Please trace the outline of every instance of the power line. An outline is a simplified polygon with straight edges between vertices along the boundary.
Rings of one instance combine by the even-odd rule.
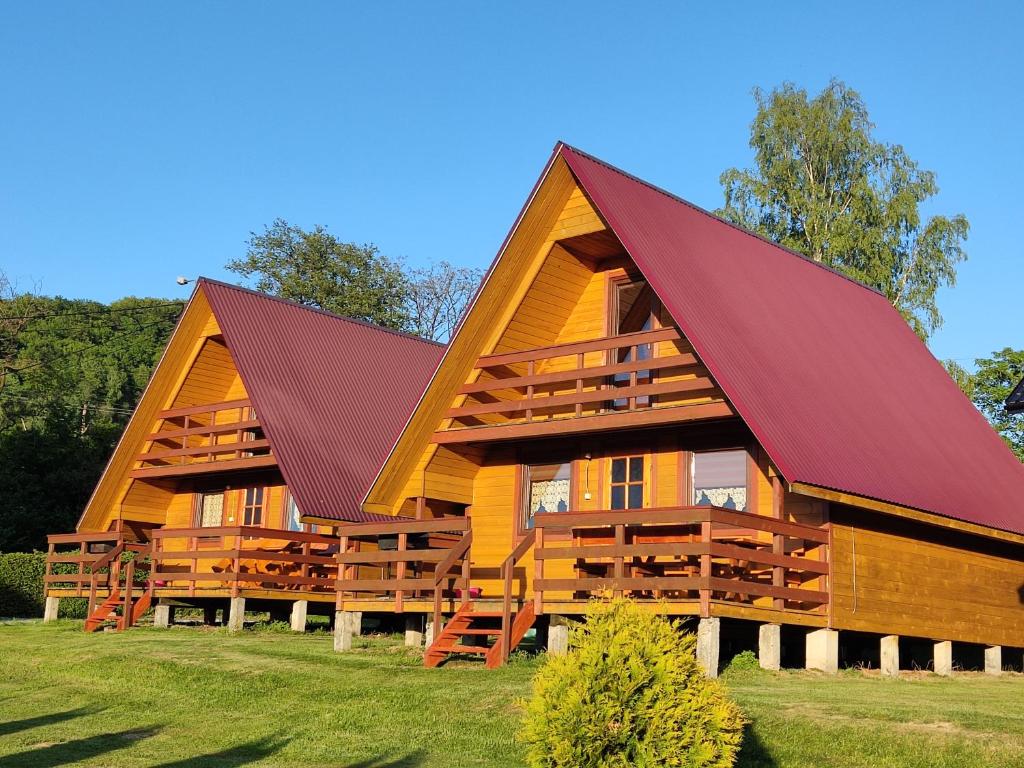
[[[186,302],[182,301],[173,301],[169,302],[135,307],[115,308],[111,307],[95,310],[86,310],[71,312],[38,313],[30,315],[12,316],[0,316],[0,320],[27,320],[58,317],[67,317],[117,313],[142,312],[154,309],[174,306],[179,308]]]
[[[64,403],[51,403],[48,404],[72,410],[78,410],[83,407],[93,410],[115,413],[119,415],[130,415],[135,411],[132,409],[93,403],[84,403],[81,405],[76,405]],[[35,403],[39,401],[35,398],[31,398],[0,391],[0,398],[6,398],[26,402]]]

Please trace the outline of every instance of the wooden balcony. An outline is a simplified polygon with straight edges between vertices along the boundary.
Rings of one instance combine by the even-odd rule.
[[[523,438],[555,434],[569,434],[727,417],[736,415],[693,351],[674,327],[510,353],[484,356],[476,362],[477,379],[458,390],[465,401],[447,411],[448,426],[434,434],[432,442],[444,444]]]
[[[702,616],[721,615],[752,616],[755,612],[782,611],[792,614],[808,614],[824,619],[829,604],[829,530],[734,510],[706,506],[673,508],[570,513],[544,513],[536,515],[534,596],[539,613],[553,604],[585,601],[598,596],[622,596],[685,606]],[[550,534],[562,533],[558,540]],[[561,572],[552,579],[551,571]]]
[[[147,451],[136,456],[138,467],[129,472],[132,478],[160,478],[276,466],[276,459],[248,400],[236,400],[167,410],[158,414],[159,423],[154,432],[147,436],[150,445]]]

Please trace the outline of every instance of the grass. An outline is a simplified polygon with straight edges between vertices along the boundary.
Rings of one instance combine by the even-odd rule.
[[[121,634],[85,635],[76,621],[46,625],[32,622],[0,625],[0,767],[38,768],[62,765],[163,768],[219,768],[248,765],[348,768],[431,768],[445,766],[523,766],[515,738],[518,716],[516,701],[527,694],[538,660],[518,660],[501,670],[487,671],[474,664],[454,664],[438,670],[424,670],[419,654],[402,647],[397,639],[364,639],[352,654],[334,654],[328,634],[291,635],[250,631],[232,636],[221,630],[178,628],[167,631],[137,629]],[[726,683],[751,721],[740,765],[795,768],[1024,766],[1024,676],[1013,675],[998,679],[967,675],[949,680],[926,675],[891,681],[852,672],[830,679],[806,673],[745,671],[726,675]]]

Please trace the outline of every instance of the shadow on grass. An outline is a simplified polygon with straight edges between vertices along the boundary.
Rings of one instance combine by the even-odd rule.
[[[0,768],[53,768],[67,764],[81,762],[127,747],[140,740],[154,736],[159,730],[148,729],[99,734],[89,737],[52,744],[44,743],[24,751],[0,757]]]
[[[386,755],[347,765],[343,768],[417,768],[422,765],[425,755],[422,750],[417,750],[402,757],[392,758]]]
[[[216,752],[184,758],[155,765],[151,768],[233,768],[261,760],[277,752],[287,744],[290,739],[280,739],[264,738],[221,750]]]
[[[742,745],[735,768],[778,768],[778,764],[753,728],[751,723],[745,725]]]
[[[0,736],[5,736],[29,729],[61,722],[101,712],[103,708],[89,707],[81,707],[75,709],[52,713],[24,719],[0,722]]]

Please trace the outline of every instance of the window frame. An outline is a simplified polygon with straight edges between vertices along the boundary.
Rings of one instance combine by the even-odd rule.
[[[749,446],[737,445],[724,447],[688,449],[684,452],[688,455],[686,474],[684,480],[685,485],[683,492],[687,501],[687,506],[700,506],[695,498],[697,490],[696,481],[696,457],[701,454],[738,452],[743,454],[744,460],[744,487],[746,495],[746,510],[738,509],[734,511],[757,512],[751,509],[751,501],[757,497],[752,491],[754,481],[753,472],[753,460]]]
[[[635,454],[613,454],[607,457],[608,507],[609,511],[630,511],[648,508],[649,504],[648,481],[650,470],[647,454],[643,453]],[[621,482],[614,482],[614,463],[618,460],[626,461],[625,472],[625,480]],[[637,507],[629,506],[630,495],[629,488],[638,486],[641,488],[641,505]],[[624,507],[618,509],[614,507],[614,489],[618,486],[624,487]],[[639,459],[641,468],[641,476],[639,481],[630,481],[630,474],[631,462]]]
[[[240,500],[240,524],[244,527],[264,527],[265,515],[269,493],[267,487],[260,485],[252,485],[241,489]],[[253,497],[250,503],[250,493]],[[257,515],[259,519],[253,520]]]
[[[530,469],[534,467],[569,467],[569,489],[566,512],[578,511],[577,495],[578,483],[577,459],[569,459],[561,461],[524,461],[520,463],[517,476],[518,492],[518,502],[515,517],[515,531],[518,538],[525,536],[534,528],[526,525],[530,504]]]

